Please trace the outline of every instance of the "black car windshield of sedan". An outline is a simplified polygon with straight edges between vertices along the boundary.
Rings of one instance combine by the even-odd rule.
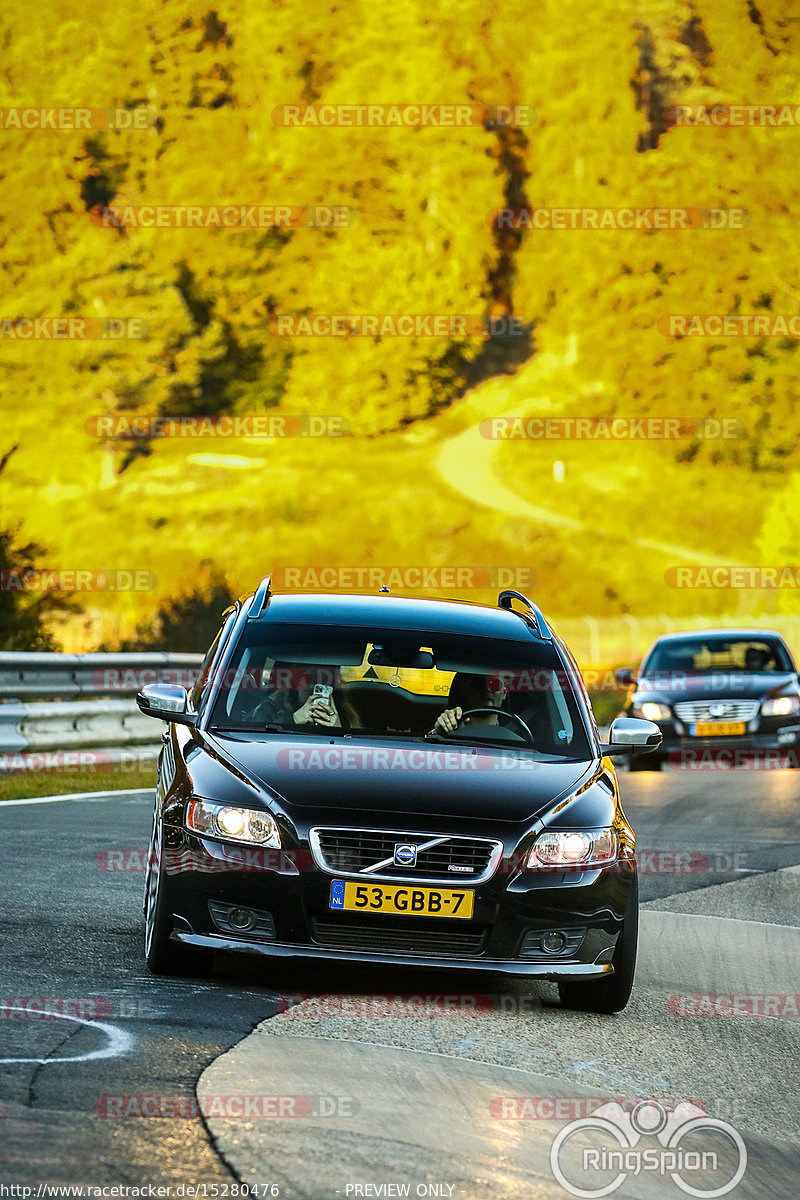
[[[741,636],[721,636],[683,639],[658,643],[643,664],[641,674],[647,677],[685,673],[708,674],[722,671],[726,672],[779,674],[792,672],[793,668],[788,652],[779,639]]]
[[[568,759],[591,758],[589,737],[570,677],[552,642],[533,642],[407,631],[346,628],[338,629],[256,622],[246,628],[218,685],[209,724],[211,730],[373,738],[380,735],[446,742],[484,744]]]

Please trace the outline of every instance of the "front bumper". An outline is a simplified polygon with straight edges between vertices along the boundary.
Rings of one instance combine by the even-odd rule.
[[[711,737],[683,736],[676,732],[674,726],[660,725],[663,739],[656,756],[679,764],[681,760],[697,755],[720,752],[728,750],[739,755],[760,756],[770,754],[788,753],[800,747],[800,730],[796,727],[780,727],[769,730],[742,734]]]
[[[235,869],[236,857],[219,844],[192,838],[190,853],[165,866],[164,886],[174,918],[172,940],[189,946],[221,952],[235,952],[274,958],[297,958],[403,967],[469,970],[551,979],[597,979],[612,971],[611,960],[622,925],[633,880],[633,870],[615,867],[574,872],[497,874],[476,888],[472,920],[406,917],[333,911],[329,906],[330,890],[334,877],[314,866],[304,871],[285,863],[281,869]],[[261,926],[257,934],[220,928],[219,905],[237,906],[258,914]],[[566,934],[567,944],[562,952],[547,954],[538,941],[542,933],[557,930]]]

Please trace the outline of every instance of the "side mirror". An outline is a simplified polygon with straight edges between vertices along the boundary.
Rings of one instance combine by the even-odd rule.
[[[662,741],[662,732],[655,723],[637,718],[619,717],[611,725],[607,742],[601,744],[601,754],[606,755],[615,755],[641,753],[648,753],[658,748]]]
[[[160,720],[194,726],[197,720],[197,715],[188,711],[188,694],[185,688],[173,685],[147,685],[136,695],[137,705],[143,714]]]
[[[630,668],[619,668],[614,671],[615,680],[620,687],[627,687],[636,683],[636,678]]]

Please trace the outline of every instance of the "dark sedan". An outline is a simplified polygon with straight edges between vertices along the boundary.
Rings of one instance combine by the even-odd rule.
[[[659,754],[631,762],[631,769],[659,769],[666,759],[679,766],[713,765],[732,766],[759,758],[769,764],[797,766],[800,743],[800,684],[796,665],[784,640],[774,631],[740,629],[704,631],[666,635],[658,639],[645,656],[637,678],[626,668],[617,672],[618,683],[629,686],[624,713],[656,722],[664,735]]]
[[[577,665],[535,604],[519,593],[503,592],[495,608],[457,602],[376,596],[273,595],[266,579],[256,592],[229,610],[190,693],[176,687],[145,687],[137,699],[142,711],[169,723],[159,764],[145,903],[147,964],[156,973],[199,968],[217,951],[244,951],[264,958],[300,957],[421,967],[475,969],[556,980],[566,1005],[602,1012],[618,1011],[628,1003],[637,946],[638,899],[634,835],[622,811],[611,754],[642,754],[660,743],[658,729],[647,721],[620,719],[602,746]]]

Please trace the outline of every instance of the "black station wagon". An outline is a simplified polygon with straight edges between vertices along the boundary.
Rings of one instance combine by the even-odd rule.
[[[619,717],[602,744],[576,662],[535,604],[518,592],[501,592],[496,608],[460,602],[375,595],[274,595],[267,577],[253,594],[229,609],[192,689],[149,685],[137,696],[141,711],[168,723],[159,765],[145,903],[147,964],[157,974],[200,968],[217,952],[245,952],[268,961],[278,957],[493,972],[554,980],[565,1005],[606,1013],[621,1010],[630,996],[637,947],[638,897],[634,835],[621,808],[611,755],[644,753],[659,745],[660,731],[649,721]]]

